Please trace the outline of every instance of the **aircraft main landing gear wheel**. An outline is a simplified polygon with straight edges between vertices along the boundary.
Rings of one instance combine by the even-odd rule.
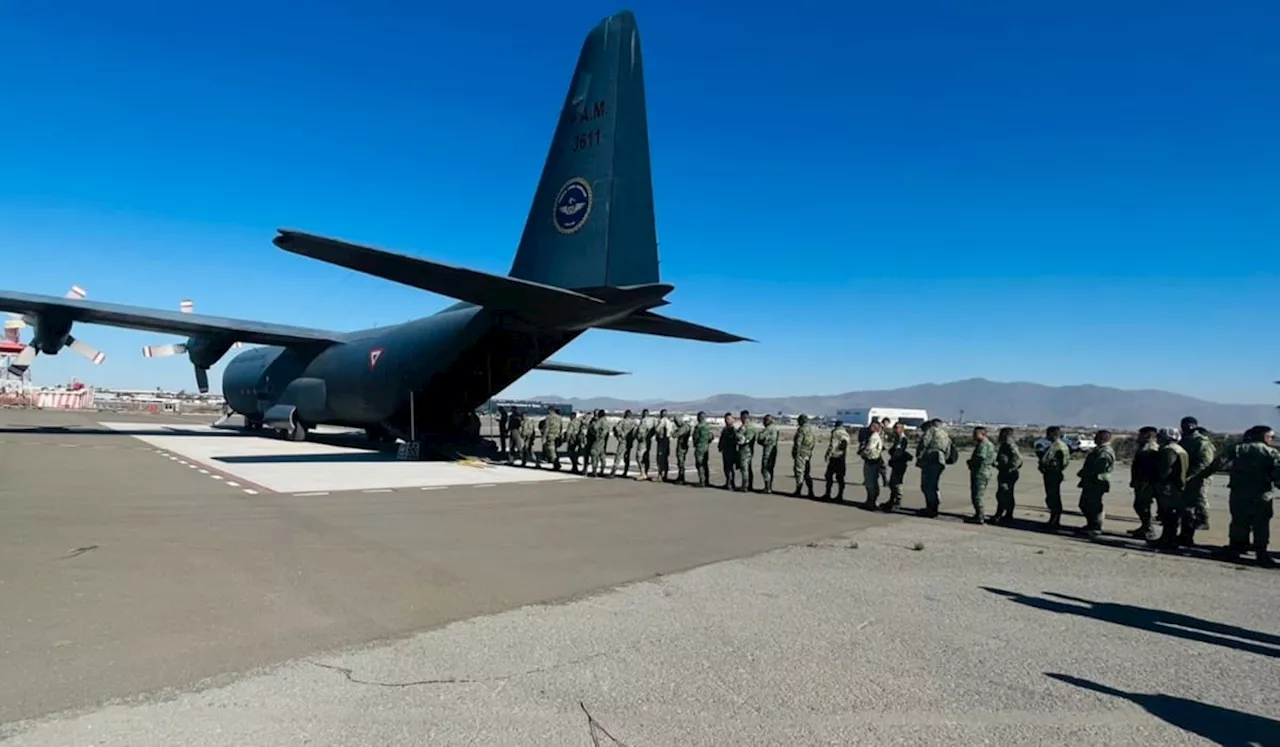
[[[297,442],[304,442],[307,438],[307,427],[294,419],[289,430],[285,432],[285,438],[290,441]]]
[[[259,418],[250,417],[245,420],[246,428],[253,431],[261,430],[263,426],[263,421]]]

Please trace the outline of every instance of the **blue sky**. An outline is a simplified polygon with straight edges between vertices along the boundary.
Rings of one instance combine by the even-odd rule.
[[[745,4],[633,2],[643,42],[663,280],[677,285],[665,312],[753,337],[760,343],[722,346],[594,331],[556,357],[635,372],[619,379],[531,373],[509,393],[693,398],[724,391],[763,395],[826,393],[974,377],[1167,389],[1224,402],[1271,402],[1280,373],[1274,308],[1280,269],[1280,56],[1273,45],[1280,5],[1262,2],[944,2]],[[96,299],[172,308],[189,296],[200,312],[343,330],[431,314],[449,300],[282,252],[269,242],[283,225],[501,273],[507,272],[583,35],[618,6],[596,3],[451,3],[438,9],[409,3],[78,2],[0,5],[0,69],[6,70],[0,133],[0,288],[59,294],[75,282]],[[69,352],[37,361],[42,383],[78,377],[101,385],[191,387],[192,375],[184,359],[143,360],[140,346],[177,339],[96,326],[76,330],[110,356],[98,369]]]

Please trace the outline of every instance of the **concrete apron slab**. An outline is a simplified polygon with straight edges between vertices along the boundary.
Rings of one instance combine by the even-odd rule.
[[[397,461],[393,455],[356,448],[309,442],[296,443],[201,425],[163,424],[113,421],[100,423],[106,428],[131,435],[143,442],[248,483],[279,493],[437,487],[539,482],[580,478],[565,471],[526,469],[473,461],[447,462],[417,462]]]

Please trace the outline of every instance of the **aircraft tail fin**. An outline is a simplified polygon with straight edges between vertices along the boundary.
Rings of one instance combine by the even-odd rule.
[[[509,276],[567,289],[634,286],[658,283],[659,273],[655,220],[640,43],[635,18],[627,10],[602,20],[584,41]]]

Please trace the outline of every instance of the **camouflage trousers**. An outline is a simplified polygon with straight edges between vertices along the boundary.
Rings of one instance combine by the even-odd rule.
[[[629,442],[619,446],[615,453],[611,473],[616,474],[620,465],[622,468],[622,473],[625,477],[632,463],[633,443]]]
[[[709,469],[709,450],[703,449],[695,449],[694,464],[699,487],[705,487],[711,484]]]
[[[940,479],[945,467],[940,464],[921,465],[921,489],[925,499],[926,511],[937,511],[940,506]]]
[[[971,470],[970,475],[970,489],[971,503],[976,516],[985,516],[984,507],[985,494],[989,485],[990,475],[989,471],[983,470]]]
[[[1198,525],[1207,524],[1208,512],[1208,502],[1204,482],[1188,483],[1182,494],[1180,509],[1189,512]]]
[[[507,461],[509,464],[513,463],[517,457],[522,455],[524,450],[523,439],[518,432],[512,432],[510,436],[509,450],[507,452]]]
[[[652,441],[648,438],[636,444],[636,459],[637,467],[641,474],[647,476],[651,465],[651,447]]]
[[[675,466],[677,475],[676,480],[681,483],[685,483],[685,467],[688,451],[688,446],[682,446],[678,444],[675,450]]]
[[[1229,535],[1229,547],[1241,551],[1252,547],[1259,557],[1266,553],[1269,545],[1270,525],[1274,509],[1272,499],[1237,495],[1229,499],[1230,518]]]
[[[737,489],[742,490],[754,490],[754,476],[753,459],[754,449],[740,449],[737,454],[736,466],[737,474]]]
[[[793,456],[793,474],[795,481],[795,494],[800,495],[802,488],[806,488],[810,496],[813,497],[813,479],[811,475],[811,456]]]
[[[606,457],[604,444],[596,444],[591,447],[585,469],[591,474],[598,476],[603,476],[605,469]]]
[[[863,477],[863,482],[866,493],[866,503],[873,506],[877,501],[880,493],[880,482],[883,466],[883,462],[878,460],[864,460],[862,467]]]
[[[1104,517],[1104,498],[1106,491],[1104,487],[1089,486],[1082,488],[1079,504],[1079,508],[1086,521],[1086,528],[1092,530],[1101,530]]]
[[[773,483],[777,458],[777,446],[771,447],[763,447],[761,453],[761,475],[763,483],[763,488],[766,493],[773,493]]]
[[[558,445],[555,437],[543,439],[542,452],[542,458],[550,463],[554,470],[561,470],[561,465],[558,450]]]

